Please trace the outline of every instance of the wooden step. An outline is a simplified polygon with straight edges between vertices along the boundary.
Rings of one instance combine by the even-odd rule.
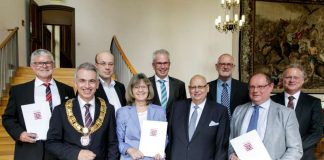
[[[0,159],[3,160],[13,160],[14,158],[13,153],[9,155],[0,155]]]
[[[14,148],[15,144],[0,144],[0,155],[13,155],[14,151]]]
[[[0,145],[5,144],[15,144],[15,142],[12,138],[8,137],[0,137]]]

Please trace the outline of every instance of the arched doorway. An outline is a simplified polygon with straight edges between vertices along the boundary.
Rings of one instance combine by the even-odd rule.
[[[75,68],[75,23],[74,8],[66,6],[56,5],[52,5],[38,6],[37,3],[31,0],[30,7],[30,15],[31,23],[30,28],[31,34],[30,45],[31,53],[35,50],[41,48],[46,49],[50,51],[54,54],[56,67],[65,68]]]

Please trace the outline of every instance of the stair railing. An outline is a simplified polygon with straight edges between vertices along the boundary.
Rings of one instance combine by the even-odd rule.
[[[4,40],[0,45],[0,93],[0,100],[2,97],[3,91],[7,88],[7,84],[9,84],[10,79],[13,75],[15,70],[17,69],[19,64],[18,63],[18,27],[13,28],[15,29],[7,29],[10,33]]]
[[[115,77],[118,81],[123,83],[126,87],[127,86],[132,76],[137,73],[135,69],[128,59],[124,52],[123,51],[116,37],[117,36],[113,36],[110,49],[111,53],[114,54],[115,60]]]

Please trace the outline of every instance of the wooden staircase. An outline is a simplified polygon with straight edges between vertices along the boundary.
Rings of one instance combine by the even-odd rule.
[[[5,130],[2,124],[2,117],[0,117],[0,160],[13,160],[14,148],[15,143]],[[35,75],[33,71],[28,67],[19,67],[17,71],[16,72],[15,77],[12,78],[11,83],[10,85],[9,83],[9,87],[15,85],[20,84],[31,80],[35,78]],[[57,80],[71,86],[74,86],[74,73],[75,69],[67,68],[56,68],[53,73],[53,77]],[[3,97],[0,101],[0,115],[2,115],[3,114],[5,109],[8,102],[9,94],[9,90],[11,89],[8,89],[4,91]]]

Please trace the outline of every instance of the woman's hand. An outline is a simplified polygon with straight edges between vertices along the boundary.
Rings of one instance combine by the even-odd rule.
[[[138,150],[134,148],[129,148],[128,147],[127,152],[131,157],[132,159],[137,160],[145,158],[144,157],[143,153]]]
[[[162,160],[163,159],[161,155],[160,154],[156,154],[154,157],[154,160]]]

